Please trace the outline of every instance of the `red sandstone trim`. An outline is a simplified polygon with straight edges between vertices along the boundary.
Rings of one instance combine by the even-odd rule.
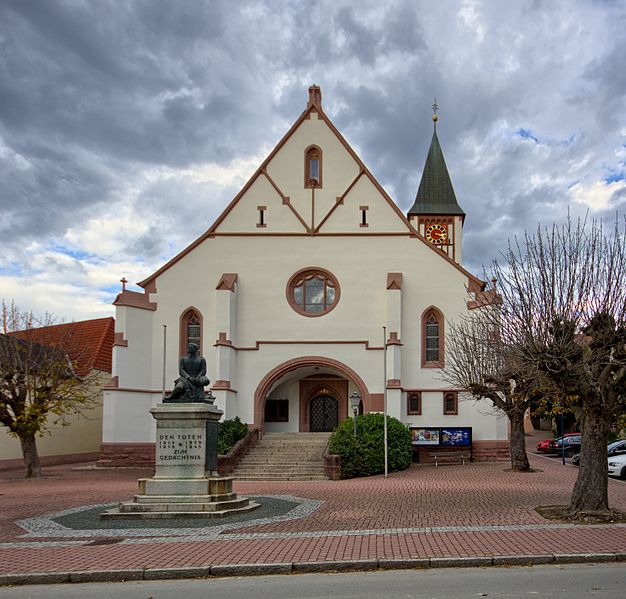
[[[391,331],[387,340],[387,344],[388,346],[392,345],[396,345],[401,346],[403,345],[401,341],[398,336],[398,333],[394,331]]]
[[[238,277],[238,273],[223,273],[216,287],[216,290],[224,290],[234,292],[235,290],[235,284]]]
[[[112,305],[131,307],[153,311],[157,310],[157,304],[149,301],[149,292],[146,290],[142,293],[129,290],[125,290],[120,293],[117,296]]]
[[[230,341],[227,337],[227,333],[225,332],[220,332],[218,336],[219,337],[216,341],[214,345],[214,347],[219,346],[226,346],[231,347],[233,346],[232,341]]]
[[[403,273],[399,272],[391,272],[387,274],[387,284],[386,288],[389,290],[401,290],[403,282]]]
[[[339,205],[343,205],[346,197],[364,173],[363,169],[360,169],[359,173],[346,189],[341,196],[337,197],[335,203],[324,217],[316,228],[314,233],[318,234],[321,228],[327,221]]]
[[[402,389],[401,379],[388,379],[387,382],[387,388],[396,389]]]
[[[274,383],[287,373],[303,366],[320,366],[334,368],[350,380],[357,386],[359,393],[363,399],[364,408],[368,411],[373,411],[369,408],[370,402],[370,394],[364,382],[358,374],[348,366],[338,361],[331,358],[316,356],[306,356],[295,358],[278,365],[265,375],[257,387],[254,394],[254,424],[263,428],[264,422],[264,408],[267,395]]]
[[[421,364],[422,368],[444,368],[445,364],[445,347],[444,343],[445,331],[445,322],[443,313],[435,306],[429,306],[422,314],[420,322],[421,326]],[[439,332],[439,360],[435,361],[427,361],[426,355],[426,320],[433,313],[438,322]]]
[[[274,344],[280,345],[299,344],[335,345],[340,344],[364,344],[366,350],[382,350],[385,348],[381,346],[370,346],[368,340],[257,340],[254,347],[240,347],[232,346],[237,351],[257,351],[260,349],[260,345],[265,344],[271,345]]]
[[[300,270],[290,277],[286,287],[286,298],[289,305],[295,312],[303,316],[314,318],[323,316],[331,312],[338,305],[341,295],[341,288],[337,278],[329,271],[320,267],[310,267]],[[313,312],[307,312],[298,305],[294,299],[294,283],[305,274],[309,275],[318,274],[322,275],[331,281],[335,290],[335,295],[333,304],[324,311],[315,313]]]
[[[127,347],[128,345],[128,341],[124,339],[124,333],[122,332],[115,332],[114,334],[114,338],[113,347],[118,346],[123,347]]]

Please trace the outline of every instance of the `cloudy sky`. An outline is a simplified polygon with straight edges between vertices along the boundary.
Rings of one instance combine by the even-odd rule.
[[[322,86],[324,109],[403,212],[413,203],[432,132],[431,107],[435,95],[440,106],[439,136],[458,199],[467,214],[464,237],[465,265],[479,276],[512,234],[563,218],[568,212],[606,218],[626,213],[626,3],[620,0],[348,1],[0,0],[0,296],[36,313],[50,312],[66,320],[109,316],[121,276],[139,282],[206,230],[303,110],[309,84]]]

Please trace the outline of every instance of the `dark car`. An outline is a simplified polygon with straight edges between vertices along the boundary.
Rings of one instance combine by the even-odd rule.
[[[582,439],[582,435],[571,435],[560,439],[556,439],[550,442],[548,449],[548,453],[555,453],[560,454],[564,453],[565,457],[570,457],[577,453],[579,453]]]
[[[553,441],[561,438],[560,436],[555,438],[543,440],[538,443],[536,448],[537,452],[542,453],[551,453],[549,449],[549,444]],[[564,437],[565,436],[580,435],[580,432],[571,432],[569,433],[565,433]]]
[[[607,456],[626,454],[626,439],[619,439],[621,440],[614,441],[608,444],[607,449]],[[577,453],[572,456],[572,464],[579,465],[580,455],[581,454]]]

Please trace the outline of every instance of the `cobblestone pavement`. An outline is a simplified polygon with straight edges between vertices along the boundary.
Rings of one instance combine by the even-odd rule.
[[[68,466],[47,467],[44,480],[23,480],[20,472],[0,472],[0,575],[44,573],[76,573],[72,580],[111,579],[116,571],[124,578],[155,576],[225,574],[231,567],[235,573],[246,573],[311,569],[378,566],[446,564],[446,559],[467,558],[467,564],[521,560],[574,560],[585,554],[603,554],[609,559],[626,559],[626,524],[572,525],[546,521],[533,509],[540,505],[567,504],[578,469],[552,458],[531,454],[532,466],[542,472],[523,474],[506,472],[507,463],[476,463],[438,467],[415,465],[403,472],[357,480],[310,482],[235,482],[236,493],[265,497],[271,502],[284,502],[283,514],[227,524],[211,521],[207,526],[151,528],[125,528],[124,521],[116,523],[117,530],[66,529],[48,517],[61,512],[81,513],[82,508],[130,499],[137,489],[136,478],[150,476],[151,471],[138,469],[93,469]],[[612,506],[626,512],[626,482],[610,480],[609,495]],[[20,582],[5,576],[4,582]]]

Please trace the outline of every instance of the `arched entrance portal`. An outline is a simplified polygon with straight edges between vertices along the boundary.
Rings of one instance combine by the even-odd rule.
[[[338,426],[339,420],[339,404],[338,400],[330,395],[317,395],[310,401],[309,410],[309,422],[310,432],[332,432]]]
[[[349,392],[355,388],[361,397],[365,411],[369,411],[370,399],[369,391],[360,376],[350,367],[334,359],[317,356],[303,356],[279,364],[264,376],[257,387],[254,396],[254,424],[270,432],[293,431],[300,432],[332,430],[343,420],[349,416]],[[289,423],[266,422],[265,418],[281,402],[288,403]],[[266,404],[273,407],[266,411]],[[317,399],[324,397],[331,399]]]

